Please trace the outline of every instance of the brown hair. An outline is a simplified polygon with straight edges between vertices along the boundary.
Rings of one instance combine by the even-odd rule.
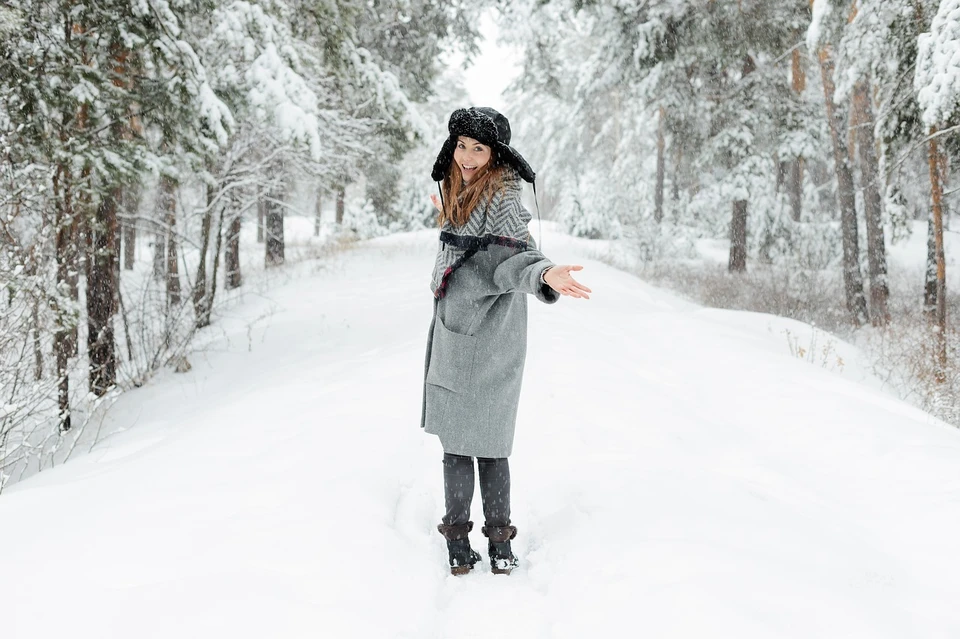
[[[455,226],[462,226],[468,221],[472,212],[482,201],[486,196],[488,203],[503,186],[504,166],[497,162],[496,156],[492,155],[490,161],[478,170],[476,176],[471,182],[464,184],[460,168],[456,161],[452,161],[442,184],[443,208],[438,217],[438,222],[441,227],[447,219]]]

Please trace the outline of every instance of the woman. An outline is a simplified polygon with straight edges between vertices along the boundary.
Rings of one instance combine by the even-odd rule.
[[[522,180],[532,183],[536,175],[527,163],[509,144],[511,135],[508,119],[491,108],[473,108],[455,110],[448,123],[449,135],[433,167],[432,178],[441,183],[441,198],[432,198],[439,211],[441,244],[433,274],[434,312],[427,345],[421,427],[428,433],[438,435],[444,450],[443,464],[446,514],[438,528],[447,541],[451,573],[467,574],[481,558],[470,546],[468,535],[474,525],[469,519],[474,489],[473,457],[477,457],[489,555],[492,572],[507,574],[518,564],[509,544],[518,531],[510,522],[510,481],[507,457],[511,454],[526,350],[527,293],[546,303],[555,303],[561,295],[587,299],[591,290],[575,281],[569,274],[582,266],[555,265],[536,249],[527,227],[531,217],[521,203]]]

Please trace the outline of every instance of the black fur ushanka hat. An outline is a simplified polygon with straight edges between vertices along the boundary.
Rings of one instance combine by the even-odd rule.
[[[536,173],[518,152],[509,145],[511,138],[511,130],[507,118],[492,108],[486,107],[471,107],[467,109],[458,109],[451,114],[448,124],[449,137],[444,143],[432,170],[432,179],[437,182],[442,181],[447,173],[453,158],[458,136],[468,137],[492,148],[500,162],[508,164],[517,171],[521,178],[529,183],[534,183]]]

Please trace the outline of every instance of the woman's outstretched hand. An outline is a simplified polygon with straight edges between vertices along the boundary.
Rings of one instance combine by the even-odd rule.
[[[442,205],[438,195],[434,194],[430,196],[431,201],[435,207],[439,211],[437,212],[442,212]]]
[[[589,293],[592,293],[591,289],[577,282],[570,274],[571,271],[579,271],[584,268],[579,265],[558,265],[549,269],[544,276],[544,281],[554,290],[562,295],[571,296],[577,298],[589,299]]]

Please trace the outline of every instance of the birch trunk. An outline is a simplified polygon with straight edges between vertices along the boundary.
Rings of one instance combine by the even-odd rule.
[[[76,346],[75,320],[61,302],[70,296],[70,268],[76,268],[75,258],[76,246],[74,239],[74,226],[69,166],[61,163],[53,179],[54,192],[57,199],[55,252],[57,265],[56,276],[56,292],[55,296],[56,326],[53,346],[58,384],[58,424],[60,432],[67,432],[71,427],[71,414],[69,402],[69,384],[68,361]]]

